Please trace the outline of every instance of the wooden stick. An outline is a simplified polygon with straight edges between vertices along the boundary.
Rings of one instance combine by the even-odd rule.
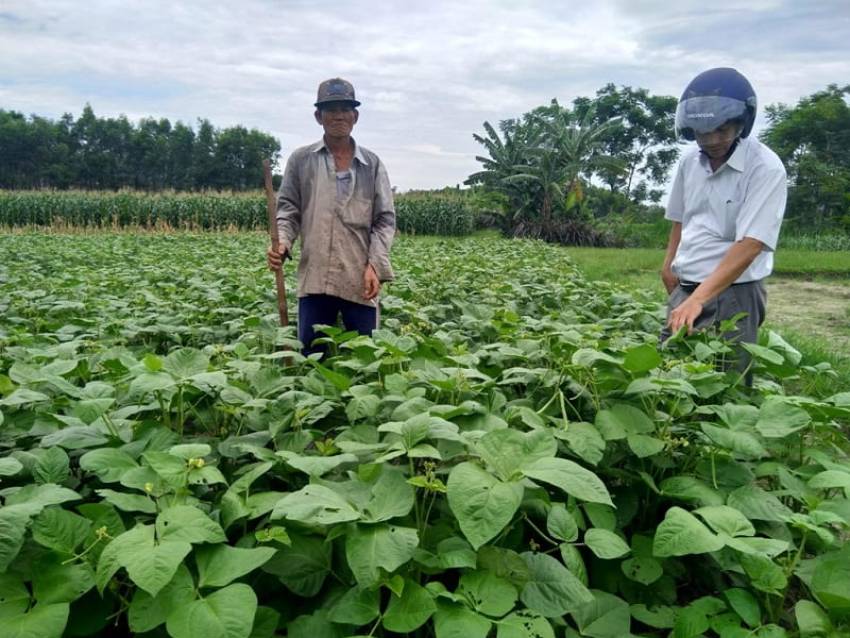
[[[269,230],[272,248],[274,252],[279,254],[280,250],[279,236],[276,216],[277,208],[277,203],[273,188],[271,169],[269,160],[263,160],[265,189],[267,202]],[[283,261],[280,268],[274,271],[275,277],[280,324],[284,327],[289,325],[283,266]]]

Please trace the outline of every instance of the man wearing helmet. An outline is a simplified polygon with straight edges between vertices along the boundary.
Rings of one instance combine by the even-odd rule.
[[[395,216],[392,191],[385,167],[377,155],[356,143],[350,134],[359,117],[354,89],[350,82],[335,77],[319,84],[314,118],[324,128],[324,136],[319,142],[296,149],[289,158],[278,194],[277,222],[281,241],[280,255],[269,248],[267,254],[269,269],[278,269],[289,254],[296,237],[301,237],[301,254],[298,269],[298,336],[307,354],[324,351],[323,347],[313,347],[315,324],[334,325],[341,314],[345,329],[369,335],[377,324],[377,299],[382,283],[394,278],[388,256],[395,231]]]
[[[673,222],[662,272],[662,279],[669,294],[667,325],[662,333],[662,341],[685,326],[689,332],[710,326],[743,312],[748,315],[738,323],[734,337],[745,342],[756,342],[758,328],[764,320],[766,293],[762,280],[770,274],[786,201],[786,172],[777,155],[756,139],[750,137],[756,113],[756,95],[745,77],[732,68],[717,68],[701,73],[688,85],[679,102],[676,115],[676,131],[681,138],[697,141],[697,147],[685,153],[679,162],[666,211],[666,218]]]

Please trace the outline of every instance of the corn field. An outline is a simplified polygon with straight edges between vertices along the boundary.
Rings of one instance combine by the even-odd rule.
[[[0,228],[34,227],[85,228],[167,228],[201,230],[239,229],[244,230],[266,228],[266,197],[259,191],[243,193],[181,193],[171,192],[149,193],[133,191],[0,191]],[[460,202],[443,197],[429,195],[399,196],[396,202],[398,227],[401,231],[413,234],[466,235],[473,229],[473,215],[470,209]]]

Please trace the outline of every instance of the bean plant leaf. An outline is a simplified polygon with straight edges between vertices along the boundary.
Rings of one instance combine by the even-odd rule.
[[[679,507],[672,507],[667,512],[664,519],[657,528],[653,543],[653,555],[657,557],[684,556],[717,551],[721,549],[724,544],[722,540],[712,532],[692,514]]]
[[[530,478],[556,486],[568,494],[584,501],[613,505],[610,495],[604,484],[596,474],[569,460],[560,458],[543,458],[523,468],[523,474]]]
[[[61,638],[69,617],[70,607],[69,603],[58,603],[56,604],[38,604],[24,614],[13,616],[3,619],[3,634],[5,638]]]
[[[497,634],[496,638],[556,638],[551,624],[547,619],[540,615],[528,610],[521,610],[512,613],[499,621],[497,625]]]
[[[243,584],[234,584],[217,591],[203,598],[177,608],[170,613],[166,622],[168,633],[175,638],[193,638],[199,636],[214,636],[224,638],[249,638],[253,627],[254,617],[257,607],[257,598],[250,586]]]
[[[527,552],[521,555],[529,570],[529,578],[521,591],[520,598],[527,608],[547,618],[555,618],[575,610],[585,604],[593,602],[594,598],[591,592],[561,563],[549,555]]]
[[[623,539],[613,532],[605,529],[595,528],[591,528],[585,533],[584,542],[588,547],[598,558],[605,559],[613,559],[621,557],[627,554],[631,551],[628,545]]]
[[[401,596],[392,596],[381,621],[385,629],[398,633],[410,633],[422,626],[434,613],[437,607],[430,593],[416,582],[406,578]]]
[[[284,518],[310,525],[326,525],[357,520],[361,515],[345,498],[335,491],[322,485],[310,484],[296,492],[287,495],[278,502],[272,513],[272,519]]]
[[[348,564],[358,583],[363,587],[370,587],[378,583],[381,578],[381,569],[390,574],[412,559],[419,541],[417,530],[409,528],[382,524],[371,526],[359,526],[346,535],[345,549]]]
[[[521,502],[524,490],[519,482],[504,482],[472,463],[466,462],[454,467],[450,473],[447,485],[448,503],[460,526],[461,530],[474,548],[477,549],[500,533],[512,519]]]
[[[246,548],[234,547],[224,544],[210,546],[206,545],[196,549],[195,558],[199,574],[198,587],[222,587],[260,567],[274,556],[276,549],[269,547]]]

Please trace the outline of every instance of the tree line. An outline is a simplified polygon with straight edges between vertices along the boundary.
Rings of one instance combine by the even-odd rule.
[[[604,244],[593,219],[610,215],[624,216],[632,220],[657,215],[665,184],[683,146],[673,135],[677,98],[651,95],[646,89],[607,84],[592,98],[578,97],[567,107],[555,100],[517,117],[499,122],[497,126],[484,122],[484,134],[472,134],[487,152],[477,158],[483,168],[469,177],[465,183],[485,190],[501,203],[501,227],[507,234],[538,237],[570,244]],[[780,156],[788,171],[789,197],[785,216],[789,227],[811,232],[850,231],[850,109],[847,98],[850,88],[830,85],[827,89],[801,99],[796,106],[772,105],[766,107],[768,126],[759,137]]]
[[[198,119],[196,130],[180,121],[173,124],[166,118],[145,118],[134,124],[124,115],[115,118],[97,117],[90,105],[86,105],[78,119],[67,113],[57,120],[0,109],[0,188],[12,189],[45,188],[117,189],[128,188],[143,190],[244,190],[262,188],[262,159],[278,160],[280,143],[269,134],[240,126],[218,129],[205,119]]]

